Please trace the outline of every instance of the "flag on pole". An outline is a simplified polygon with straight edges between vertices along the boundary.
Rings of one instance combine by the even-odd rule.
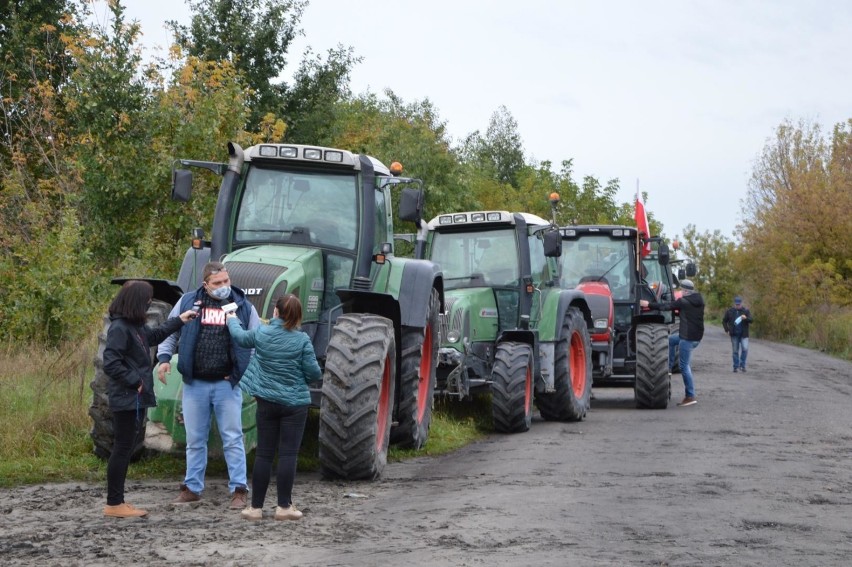
[[[637,179],[637,186],[635,206],[635,220],[641,241],[643,237],[647,240],[651,236],[644,204],[639,191],[639,183]],[[651,251],[651,246],[649,241],[646,241],[641,248],[641,256],[644,257],[648,255]]]

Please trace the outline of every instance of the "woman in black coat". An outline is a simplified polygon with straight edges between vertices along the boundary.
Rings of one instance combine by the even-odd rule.
[[[124,501],[124,486],[133,444],[147,408],[156,406],[153,382],[151,347],[160,343],[197,314],[190,309],[177,317],[171,318],[154,329],[146,325],[146,313],[153,297],[153,288],[149,283],[139,280],[126,281],[109,307],[110,323],[103,356],[105,374],[110,378],[108,389],[109,406],[113,414],[114,443],[107,467],[107,504],[104,509],[105,516],[116,517],[140,517],[148,514],[145,510],[138,509]]]

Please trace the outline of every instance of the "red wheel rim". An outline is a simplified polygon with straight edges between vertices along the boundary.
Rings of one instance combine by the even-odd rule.
[[[581,398],[585,390],[586,374],[586,359],[585,346],[579,333],[573,332],[569,344],[569,360],[568,360],[571,385],[575,398]]]
[[[525,412],[528,416],[532,411],[532,372],[529,364],[526,369],[525,394]]]
[[[390,404],[391,368],[392,361],[386,355],[384,369],[381,380],[377,412],[377,435],[376,446],[379,452],[383,451],[385,447],[386,436],[388,421],[390,414]]]
[[[425,330],[424,342],[421,351],[421,356],[419,374],[417,408],[417,421],[419,425],[422,422],[427,406],[432,401],[427,399],[430,393],[430,389],[433,359],[432,354],[433,346],[432,327],[429,323]]]

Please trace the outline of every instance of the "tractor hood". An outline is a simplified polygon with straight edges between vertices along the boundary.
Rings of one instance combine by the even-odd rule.
[[[243,248],[228,254],[223,261],[227,267],[232,284],[242,289],[262,319],[271,319],[276,299],[286,293],[291,293],[299,297],[303,305],[304,323],[316,319],[317,307],[320,303],[324,287],[323,258],[321,250],[296,246],[264,245],[252,247]]]
[[[499,315],[495,293],[491,288],[466,288],[447,291],[445,295],[446,313],[446,324],[442,334],[442,346],[462,350],[465,341],[473,342],[484,341],[493,342],[497,336],[499,325]]]

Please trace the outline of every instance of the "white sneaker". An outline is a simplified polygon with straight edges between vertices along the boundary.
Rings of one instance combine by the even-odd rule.
[[[262,520],[263,516],[262,508],[254,508],[250,506],[241,511],[241,517],[247,520],[254,521]]]
[[[291,504],[289,507],[285,508],[279,507],[281,506],[276,507],[274,519],[277,520],[298,520],[303,517],[303,513],[295,508],[295,506]]]

